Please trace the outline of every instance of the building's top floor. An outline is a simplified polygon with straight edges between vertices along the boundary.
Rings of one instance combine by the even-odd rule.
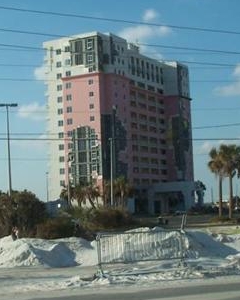
[[[45,62],[51,65],[51,72],[59,72],[59,68],[63,68],[64,71],[71,69],[71,76],[77,76],[95,72],[114,73],[128,78],[137,82],[144,82],[152,85],[155,89],[162,90],[165,95],[170,95],[177,94],[185,97],[190,98],[189,91],[189,81],[188,68],[184,65],[174,62],[167,62],[158,60],[147,56],[140,53],[140,48],[135,44],[127,42],[127,40],[111,33],[102,33],[95,31],[87,33],[80,34],[44,42],[43,46],[46,50]]]

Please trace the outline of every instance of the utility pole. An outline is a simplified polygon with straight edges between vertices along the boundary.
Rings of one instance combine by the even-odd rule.
[[[114,202],[113,200],[114,196],[113,198],[114,193],[113,188],[113,138],[109,138],[110,144],[110,199],[111,207],[113,207]]]
[[[71,203],[71,184],[70,175],[69,173],[71,172],[69,172],[71,168],[71,163],[73,162],[74,158],[72,153],[70,151],[68,154],[68,163],[67,178],[68,180],[67,191],[68,205],[72,204]]]
[[[111,128],[111,138],[109,138],[110,144],[110,179],[111,201],[111,207],[115,206],[114,205],[114,188],[113,184],[116,174],[116,159],[115,154],[116,156],[115,143],[115,120],[117,107],[113,105],[112,108]]]
[[[46,173],[46,190],[47,198],[47,202],[49,202],[49,183],[48,182],[49,178],[47,177],[49,177],[49,173],[47,171]]]
[[[9,107],[16,107],[19,105],[16,103],[0,103],[0,107],[6,107],[7,121],[7,137],[8,155],[8,166],[9,184],[9,194],[10,198],[12,194],[12,185],[11,168],[11,156],[10,145],[10,141],[9,118]]]

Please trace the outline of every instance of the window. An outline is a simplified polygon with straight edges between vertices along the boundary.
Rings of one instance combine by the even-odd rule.
[[[62,85],[57,85],[57,91],[61,91],[62,89]]]
[[[67,125],[72,125],[73,121],[70,117],[68,120],[67,118]]]
[[[155,168],[153,168],[152,170],[151,168],[151,173],[157,175],[159,174],[159,170]]]
[[[65,169],[64,168],[60,168],[59,172],[61,175],[65,174]]]
[[[59,138],[64,138],[64,133],[63,132],[59,132],[58,135]]]
[[[60,156],[59,158],[59,162],[64,162],[65,161],[64,156]]]
[[[59,60],[57,63],[56,61],[56,66],[57,68],[61,67],[61,62]]]
[[[70,59],[66,59],[65,61],[65,65],[71,65],[71,60]]]
[[[60,96],[61,97],[57,97],[57,102],[60,103],[62,102],[62,97]]]
[[[94,92],[90,91],[89,94],[90,97],[93,97],[94,96]]]
[[[60,55],[61,53],[61,49],[56,49],[56,55]]]
[[[92,72],[95,70],[95,66],[91,66],[91,68],[90,66],[88,70],[90,74]]]
[[[90,121],[94,121],[95,119],[95,117],[94,116],[90,116]]]
[[[63,114],[63,109],[59,108],[61,109],[58,109],[58,115]]]
[[[72,95],[71,94],[67,94],[66,96],[66,100],[69,101],[73,100],[72,99]]]
[[[59,144],[59,150],[64,150],[64,144]]]
[[[60,185],[61,187],[65,187],[65,181],[64,180],[60,180]]]
[[[66,52],[70,52],[70,46],[66,46],[64,50]]]
[[[156,158],[151,158],[151,164],[157,164],[158,166],[158,159]]]
[[[162,155],[166,154],[166,150],[165,149],[161,149],[161,154],[164,154]]]
[[[71,113],[72,111],[72,107],[70,106],[69,105],[66,109],[67,114],[68,113]]]
[[[133,173],[139,173],[139,168],[138,167],[134,167],[133,169]]]
[[[138,145],[132,145],[132,151],[138,151]]]
[[[66,71],[65,76],[66,74],[66,78],[67,77],[71,76],[71,71]]]
[[[150,152],[156,154],[158,153],[158,149],[155,147],[151,147]]]
[[[58,123],[58,125],[59,127],[63,126],[63,120],[59,120]]]
[[[89,104],[89,109],[94,109],[94,104]]]
[[[73,134],[72,131],[68,131],[67,134],[68,137],[72,137]]]
[[[72,149],[73,148],[73,144],[72,143],[68,143],[68,149]]]
[[[88,50],[92,50],[93,48],[93,39],[88,39],[87,42],[87,48]]]
[[[71,87],[71,82],[67,82],[66,85],[66,89],[70,89]]]
[[[89,79],[88,82],[89,85],[93,84],[93,79]]]
[[[92,63],[93,61],[93,55],[92,54],[88,54],[87,57],[87,61],[88,63]]]
[[[61,73],[57,73],[56,77],[57,79],[61,79],[62,75]]]

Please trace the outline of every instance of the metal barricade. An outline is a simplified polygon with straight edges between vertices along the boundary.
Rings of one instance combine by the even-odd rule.
[[[98,265],[101,272],[103,272],[102,266],[107,264],[111,265],[116,264],[126,264],[138,262],[143,262],[161,260],[169,260],[176,259],[183,260],[185,251],[183,233],[181,230],[163,230],[149,229],[145,231],[130,231],[118,233],[119,232],[109,233],[98,233],[96,240],[97,241],[98,261]]]

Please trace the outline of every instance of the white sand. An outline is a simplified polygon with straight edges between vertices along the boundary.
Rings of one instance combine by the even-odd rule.
[[[83,290],[124,284],[140,286],[155,284],[160,281],[164,284],[178,280],[197,280],[210,276],[240,275],[240,234],[219,234],[215,228],[214,233],[209,230],[188,230],[186,233],[186,257],[184,266],[175,261],[165,261],[150,263],[141,263],[132,268],[126,265],[121,271],[121,275],[115,276],[114,273],[108,276],[94,278],[93,275],[97,273],[98,269],[97,250],[95,241],[89,242],[83,239],[73,237],[64,239],[50,240],[24,238],[13,241],[10,236],[0,239],[0,299],[26,299],[29,295],[37,297],[38,293],[60,290],[65,291],[69,289],[72,291],[79,288]]]

